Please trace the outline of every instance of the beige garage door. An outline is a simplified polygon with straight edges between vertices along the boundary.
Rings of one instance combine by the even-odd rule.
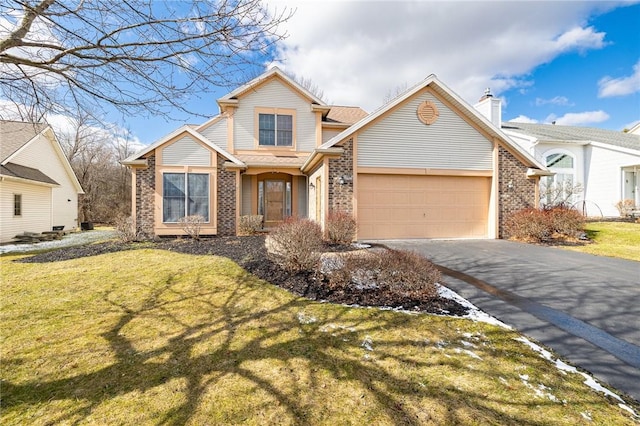
[[[488,214],[491,178],[485,177],[386,175],[359,174],[357,183],[358,191],[358,239],[428,238],[487,238]]]

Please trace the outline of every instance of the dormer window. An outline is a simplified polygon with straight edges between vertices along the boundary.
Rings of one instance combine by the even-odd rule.
[[[293,115],[283,114],[275,114],[258,113],[258,119],[259,133],[258,138],[260,146],[293,147]]]

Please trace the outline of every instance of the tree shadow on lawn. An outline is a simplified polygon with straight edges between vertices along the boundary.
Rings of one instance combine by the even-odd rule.
[[[194,291],[184,291],[170,276],[157,289],[150,286],[144,301],[134,308],[114,295],[121,290],[112,288],[103,294],[103,300],[120,313],[117,322],[100,335],[107,341],[114,359],[107,367],[55,380],[42,380],[18,384],[2,381],[2,405],[4,411],[21,411],[30,406],[45,406],[55,401],[65,402],[47,414],[46,424],[63,422],[78,423],[100,412],[104,415],[98,422],[131,421],[130,411],[116,412],[124,397],[143,398],[133,408],[143,412],[150,400],[171,392],[178,393],[153,415],[142,418],[157,424],[182,425],[190,422],[241,423],[265,415],[264,423],[312,424],[334,418],[376,420],[385,423],[413,425],[431,422],[450,424],[487,421],[535,425],[545,422],[531,414],[539,407],[558,403],[532,398],[518,402],[506,387],[504,393],[488,395],[482,386],[465,385],[458,380],[498,381],[502,378],[517,384],[518,371],[497,371],[491,363],[469,359],[469,365],[446,355],[441,346],[455,347],[453,342],[428,343],[428,337],[407,333],[421,317],[369,309],[354,314],[355,308],[327,305],[289,296],[243,272],[236,277],[232,288],[194,286]],[[144,350],[135,332],[140,326],[163,328],[158,322],[169,323],[181,330],[152,348]],[[533,365],[542,361],[522,346],[522,352],[511,354],[522,365]],[[185,305],[202,312],[197,321],[181,317]],[[497,329],[488,339],[513,339],[506,330]],[[444,368],[453,376],[443,381],[439,376]],[[18,359],[4,359],[4,366],[22,362]],[[180,383],[179,389],[165,389],[169,382]],[[477,352],[487,351],[487,357],[492,349],[479,347]],[[367,344],[368,335],[388,337],[375,337]],[[592,403],[603,403],[594,395]],[[403,335],[389,330],[406,330]],[[501,411],[509,406],[509,415]],[[434,377],[428,376],[433,367]],[[154,389],[161,394],[154,397]]]

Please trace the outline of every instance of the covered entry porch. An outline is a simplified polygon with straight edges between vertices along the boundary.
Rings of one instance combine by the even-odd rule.
[[[307,177],[301,173],[298,168],[281,168],[268,170],[257,168],[248,168],[241,176],[241,181],[239,198],[240,204],[240,216],[259,215],[263,217],[263,229],[270,229],[276,227],[289,217],[307,217],[307,206],[308,192]]]

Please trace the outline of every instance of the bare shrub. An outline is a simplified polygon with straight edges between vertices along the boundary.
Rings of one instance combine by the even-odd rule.
[[[272,231],[270,233],[266,240],[268,251],[272,260],[287,270],[293,272],[308,270],[315,270],[321,255],[320,251],[323,245],[322,232],[321,227],[315,222],[309,219],[303,219],[289,218],[282,224]]]
[[[254,235],[258,233],[262,228],[263,219],[263,215],[246,215],[240,216],[239,227],[239,233],[242,235]]]
[[[555,236],[566,237],[576,237],[584,229],[584,217],[577,211],[559,206],[542,210],[534,209],[523,209],[509,216],[505,224],[505,229],[509,237],[526,241],[541,242]]]
[[[202,215],[192,215],[190,216],[186,216],[179,219],[179,223],[184,231],[192,238],[199,241],[202,226],[206,221]]]
[[[153,238],[153,236],[148,234],[147,227],[147,222],[143,219],[139,219],[137,225],[135,224],[132,216],[119,216],[115,221],[114,227],[118,238],[120,241],[126,243],[138,241],[149,240]]]
[[[619,212],[621,217],[626,217],[630,216],[635,207],[635,201],[632,199],[625,199],[619,201],[615,205]]]
[[[338,211],[336,212],[332,212],[327,216],[326,225],[327,235],[330,242],[336,244],[349,244],[354,240],[357,229],[356,221],[352,214],[342,211]]]
[[[505,231],[509,237],[527,241],[531,241],[540,242],[550,237],[551,235],[549,224],[544,211],[530,208],[517,211],[508,217],[505,224]]]
[[[440,280],[440,273],[432,263],[422,255],[408,251],[386,249],[382,251],[359,252],[343,254],[339,256],[341,267],[330,269],[325,275],[332,290],[342,290],[352,287],[359,291],[374,290],[382,299],[391,300],[422,300],[437,297],[436,283]]]
[[[560,207],[556,207],[545,212],[549,223],[550,230],[555,233],[565,236],[572,237],[578,236],[584,229],[584,218],[578,211]]]

